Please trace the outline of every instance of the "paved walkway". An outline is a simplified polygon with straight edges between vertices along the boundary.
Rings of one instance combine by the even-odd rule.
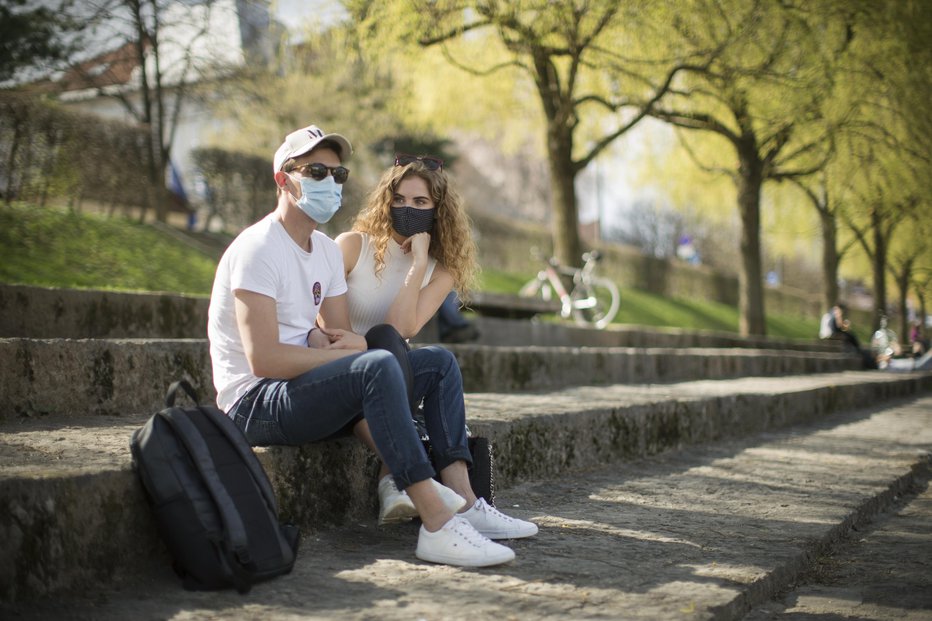
[[[927,470],[932,443],[932,396],[904,403],[827,418],[819,424],[667,453],[635,462],[608,465],[569,477],[526,483],[499,493],[497,505],[513,514],[534,520],[542,529],[536,538],[511,542],[518,555],[515,562],[498,568],[467,570],[423,563],[414,559],[415,524],[378,528],[373,520],[307,535],[292,574],[254,588],[249,594],[184,592],[165,566],[144,581],[0,611],[3,619],[71,618],[76,619],[271,619],[424,620],[463,619],[529,620],[544,619],[741,619],[752,606],[765,602],[799,580],[810,559],[888,506]],[[917,516],[917,535],[928,545],[928,522]],[[877,534],[877,547],[890,545]],[[889,533],[899,541],[908,534]]]
[[[853,619],[879,621],[932,621],[932,491],[927,471],[913,491],[863,529],[855,529],[830,553],[819,558],[798,587],[759,607],[747,615],[744,621],[830,621],[836,619]]]

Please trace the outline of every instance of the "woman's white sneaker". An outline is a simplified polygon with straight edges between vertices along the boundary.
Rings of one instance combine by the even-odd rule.
[[[378,486],[378,493],[380,505],[378,523],[380,525],[405,521],[414,518],[419,515],[412,501],[405,491],[398,490],[392,475],[388,474],[380,480]],[[428,479],[447,508],[455,514],[466,505],[468,501],[453,490],[432,479]]]
[[[475,504],[459,516],[465,519],[481,534],[491,539],[512,539],[532,536],[538,534],[538,528],[536,524],[505,515],[489,504],[482,498],[478,498]]]
[[[459,516],[454,516],[442,528],[435,532],[430,532],[422,525],[420,529],[416,553],[417,558],[430,562],[463,567],[482,567],[496,565],[512,561],[516,557],[512,549],[496,543],[478,533],[471,524]]]
[[[446,507],[454,513],[456,513],[467,504],[467,500],[450,488],[443,485],[434,479],[429,479]]]
[[[378,484],[378,493],[380,505],[378,521],[378,525],[406,521],[418,516],[418,512],[410,498],[405,492],[398,490],[392,475],[390,474],[383,477]]]

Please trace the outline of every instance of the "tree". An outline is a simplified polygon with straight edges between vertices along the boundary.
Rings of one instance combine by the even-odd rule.
[[[881,316],[887,314],[887,275],[891,250],[897,248],[894,244],[895,235],[902,225],[915,220],[921,212],[921,207],[924,203],[910,181],[912,170],[899,166],[904,163],[892,154],[887,154],[894,159],[881,160],[874,153],[872,146],[868,146],[867,155],[862,158],[864,164],[858,181],[853,208],[842,213],[843,222],[853,233],[860,247],[870,262],[875,306],[874,329],[879,328]],[[904,263],[899,269],[910,274],[914,260],[909,253],[902,255]]]
[[[240,151],[270,160],[271,154],[289,132],[312,123],[330,131],[345,134],[353,144],[354,154],[348,165],[352,173],[343,188],[343,207],[328,225],[329,230],[340,231],[349,227],[355,214],[349,207],[362,205],[367,192],[381,173],[397,143],[413,132],[388,104],[396,97],[396,91],[404,89],[388,67],[365,61],[344,25],[336,24],[324,30],[316,29],[305,31],[302,44],[280,49],[270,67],[248,67],[220,86],[219,95],[212,103],[212,109],[220,116],[238,119],[238,132],[219,136],[224,149]],[[274,189],[270,168],[266,184]],[[430,148],[442,148],[445,143],[435,142]],[[419,136],[419,142],[431,142],[429,137]],[[310,92],[326,96],[309,96]]]
[[[696,49],[718,49],[722,50],[707,67],[687,67],[667,95],[650,109],[650,114],[677,127],[710,134],[729,147],[731,157],[723,158],[719,147],[706,163],[693,158],[701,168],[726,174],[734,181],[741,224],[739,287],[740,333],[765,335],[765,320],[761,252],[761,192],[764,182],[805,177],[823,169],[831,152],[833,135],[847,111],[827,111],[822,100],[831,92],[833,67],[848,45],[850,36],[844,14],[834,14],[825,2],[808,9],[785,3],[702,0],[691,5],[672,25],[684,54]],[[684,147],[693,150],[684,134],[680,134]]]
[[[671,16],[673,3],[578,0],[571,2],[490,2],[482,0],[409,0],[405,2],[353,2],[347,3],[363,34],[384,43],[390,39],[413,40],[425,47],[440,51],[453,67],[469,74],[504,80],[519,91],[529,80],[545,121],[545,148],[549,164],[552,202],[551,229],[555,256],[566,265],[580,265],[581,256],[575,183],[577,175],[610,145],[638,123],[666,91],[677,72],[692,62],[702,62],[698,53],[679,61],[635,55],[634,51],[648,46],[659,23]],[[496,59],[476,53],[500,50]]]
[[[165,180],[179,119],[185,107],[196,95],[199,82],[221,77],[239,60],[236,55],[225,57],[222,52],[229,47],[238,48],[238,34],[235,46],[224,46],[211,27],[215,11],[228,6],[212,0],[190,3],[167,0],[88,0],[83,7],[93,17],[91,25],[92,38],[111,42],[111,52],[76,64],[72,68],[85,88],[95,89],[98,95],[118,100],[128,115],[147,129],[146,157],[141,168],[149,180],[152,193],[147,203],[155,208],[156,220],[163,221],[167,218],[168,202]]]
[[[908,299],[910,291],[914,290],[920,303],[920,307],[924,307],[922,286],[925,279],[925,271],[932,267],[932,227],[927,219],[916,220],[915,226],[903,230],[898,242],[892,251],[888,265],[889,272],[897,286],[898,294],[898,305],[900,320],[900,334],[907,338],[909,327]]]
[[[932,124],[926,109],[932,94],[932,52],[926,42],[932,34],[932,23],[927,17],[924,3],[907,1],[880,6],[868,2],[854,14],[856,34],[851,67],[853,87],[864,93],[857,121],[843,136],[842,165],[853,171],[854,201],[841,214],[844,223],[853,233],[870,264],[875,298],[875,328],[879,325],[880,315],[887,312],[886,275],[892,274],[899,288],[901,319],[905,330],[906,296],[914,276],[928,268],[928,224],[923,217],[929,210],[927,181],[932,175]]]
[[[29,6],[29,0],[5,0],[0,6],[0,83],[13,80],[25,70],[42,71],[55,66],[65,60],[73,53],[77,40],[76,36],[81,24],[68,15],[72,0],[63,0],[56,6]]]
[[[841,262],[856,241],[852,238],[839,246],[839,212],[841,208],[841,200],[835,195],[826,169],[806,179],[792,178],[791,181],[802,190],[811,205],[818,214],[822,245],[821,265],[823,281],[822,302],[825,309],[831,308],[839,299],[838,275]]]

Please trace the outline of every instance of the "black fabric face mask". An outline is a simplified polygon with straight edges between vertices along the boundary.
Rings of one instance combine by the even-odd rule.
[[[411,206],[391,207],[392,224],[395,231],[403,237],[409,237],[418,233],[429,233],[432,231],[436,208],[426,209],[418,209]]]

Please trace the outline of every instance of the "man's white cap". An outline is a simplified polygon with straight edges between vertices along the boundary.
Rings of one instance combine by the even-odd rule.
[[[322,142],[329,139],[339,146],[339,155],[342,161],[346,161],[352,153],[352,147],[349,141],[342,135],[333,133],[327,134],[317,126],[313,125],[297,130],[289,134],[276,152],[273,160],[274,172],[280,171],[287,160],[301,156],[309,152]]]

